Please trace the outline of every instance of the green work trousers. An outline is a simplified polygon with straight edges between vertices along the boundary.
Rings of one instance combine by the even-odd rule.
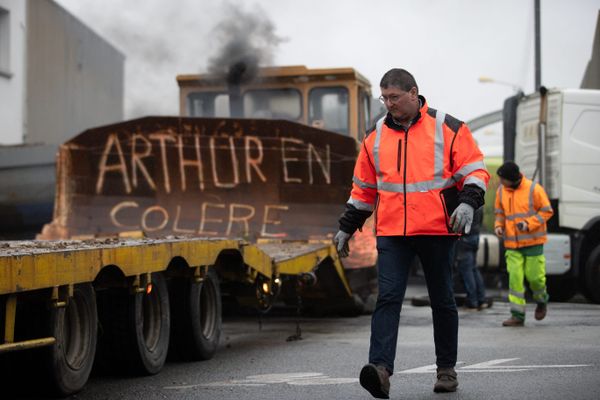
[[[505,253],[507,268],[509,275],[509,299],[511,314],[515,317],[524,320],[526,305],[524,279],[526,279],[533,294],[533,298],[536,303],[547,303],[549,298],[546,288],[546,280],[545,255],[527,256],[517,250],[513,250],[507,249]]]

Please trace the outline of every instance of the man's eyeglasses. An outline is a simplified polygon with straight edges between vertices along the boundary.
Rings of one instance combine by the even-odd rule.
[[[396,104],[401,98],[405,96],[408,92],[405,92],[405,93],[401,95],[397,95],[385,96],[381,95],[379,98],[380,102],[384,104],[387,102],[391,104]]]

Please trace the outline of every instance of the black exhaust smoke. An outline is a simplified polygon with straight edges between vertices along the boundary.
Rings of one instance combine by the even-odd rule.
[[[241,85],[249,83],[257,77],[259,65],[271,64],[273,56],[273,51],[283,40],[275,34],[275,27],[267,17],[264,11],[258,7],[252,12],[245,12],[240,5],[226,4],[225,14],[231,16],[218,23],[213,30],[216,42],[220,44],[218,54],[209,60],[209,72],[221,76],[227,84],[229,93],[230,111],[231,116],[236,118],[243,117],[243,104],[241,96]]]

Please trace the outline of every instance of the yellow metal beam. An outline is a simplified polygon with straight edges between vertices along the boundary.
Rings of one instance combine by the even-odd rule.
[[[226,249],[239,249],[242,245],[239,240],[196,238],[185,239],[167,239],[125,240],[113,243],[83,241],[79,242],[68,242],[64,245],[57,244],[54,248],[48,243],[40,243],[30,242],[30,247],[0,252],[0,295],[86,282],[92,282],[103,267],[110,265],[117,265],[127,277],[165,270],[173,257],[183,257],[189,265],[213,265],[220,252]]]
[[[16,351],[52,345],[57,341],[54,337],[45,337],[47,338],[36,339],[12,343],[0,344],[0,354],[5,353],[12,351]]]
[[[6,343],[10,343],[14,342],[14,334],[16,315],[17,298],[14,294],[8,296],[6,302],[5,324],[4,341]]]
[[[224,250],[237,250],[242,254],[245,264],[250,267],[248,278],[252,281],[259,274],[271,279],[280,274],[295,275],[312,271],[316,266],[328,257],[332,259],[336,270],[348,294],[352,294],[334,246],[330,244],[311,244],[304,242],[295,247],[290,245],[290,252],[282,251],[275,255],[267,253],[258,245],[248,244],[240,240],[197,238],[177,238],[173,239],[160,239],[124,240],[108,242],[98,241],[74,241],[58,244],[33,242],[21,249],[17,248],[14,253],[0,251],[0,294],[13,294],[26,291],[48,288],[68,287],[71,292],[74,284],[92,282],[104,266],[115,265],[128,277],[144,277],[153,272],[164,271],[174,257],[184,258],[188,265],[196,267],[214,265],[219,254]],[[286,247],[277,247],[273,250],[280,250]]]

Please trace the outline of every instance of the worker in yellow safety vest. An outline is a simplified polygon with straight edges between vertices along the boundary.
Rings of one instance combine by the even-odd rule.
[[[541,320],[545,318],[547,311],[547,303],[549,298],[546,288],[546,275],[543,245],[547,240],[547,233],[546,222],[553,216],[553,211],[547,195],[542,186],[526,178],[520,171],[518,165],[511,161],[506,161],[497,171],[501,184],[497,191],[495,202],[495,234],[504,239],[506,264],[509,275],[509,298],[511,317],[503,322],[503,326],[524,326],[526,306],[524,278],[528,281],[534,300],[537,304],[535,311],[535,320]]]

